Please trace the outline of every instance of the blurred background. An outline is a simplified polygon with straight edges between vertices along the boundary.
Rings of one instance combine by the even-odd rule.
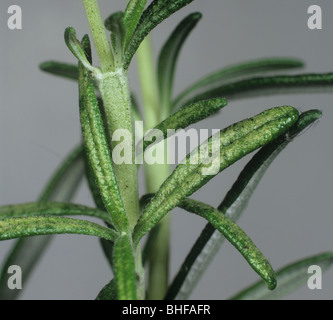
[[[79,38],[89,31],[81,1],[19,0],[2,0],[0,4],[0,153],[0,205],[35,201],[49,177],[65,156],[80,140],[77,83],[42,73],[37,66],[43,61],[52,60],[76,63],[63,41],[64,29],[68,26],[75,27]],[[333,250],[332,182],[333,178],[332,122],[333,116],[332,93],[282,94],[231,102],[219,115],[198,123],[197,128],[214,129],[222,128],[274,106],[291,105],[302,111],[315,107],[323,111],[323,117],[317,124],[290,144],[273,163],[259,185],[239,223],[270,261],[275,269],[295,260],[321,252]],[[298,57],[307,63],[304,72],[333,72],[332,21],[333,3],[322,0],[309,1],[267,0],[197,0],[156,28],[152,34],[155,56],[178,22],[189,13],[199,11],[203,13],[203,18],[187,41],[181,53],[176,74],[175,93],[179,92],[200,77],[224,66],[248,60],[267,57]],[[102,252],[97,238],[73,235],[58,235],[54,240],[28,282],[23,284],[24,290],[21,299],[93,299],[112,276]],[[225,243],[192,294],[191,299],[226,299],[259,278],[230,244]],[[172,215],[171,255],[171,277],[175,274],[205,224],[202,219],[175,209]],[[216,177],[193,197],[217,206],[251,156],[243,159]],[[323,289],[311,291],[305,286],[285,299],[333,299],[333,270],[323,274]],[[9,30],[7,26],[7,8],[13,4],[21,6],[23,14],[23,30]],[[313,4],[320,5],[323,11],[323,30],[308,30],[308,7]],[[115,11],[124,9],[125,1],[100,0],[103,18]],[[73,202],[94,205],[85,181]],[[129,71],[132,90],[140,94],[135,62]],[[12,242],[0,242],[0,262],[4,259]],[[145,194],[144,186],[141,182],[140,194]]]

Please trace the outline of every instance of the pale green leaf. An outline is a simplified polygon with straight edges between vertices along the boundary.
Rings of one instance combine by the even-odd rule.
[[[1,206],[0,209],[0,219],[23,217],[40,216],[88,216],[100,219],[112,225],[112,221],[110,216],[107,212],[100,210],[81,205],[69,203],[53,202],[35,202],[29,203],[15,205]]]
[[[162,185],[152,200],[145,209],[139,220],[137,225],[134,230],[134,243],[138,244],[139,240],[148,232],[171,210],[181,201],[192,194],[203,186],[217,174],[241,158],[257,149],[269,143],[288,130],[298,120],[298,111],[292,107],[284,106],[267,110],[252,118],[237,123],[225,129],[214,135],[196,149],[189,154],[183,162],[177,166],[173,173],[169,177]]]
[[[243,212],[249,200],[264,174],[272,162],[278,155],[292,140],[296,136],[309,126],[315,121],[321,117],[321,112],[318,110],[310,110],[300,115],[299,120],[283,135],[257,152],[256,154],[244,168],[233,186],[217,209],[233,221],[237,221]],[[215,256],[224,241],[224,236],[209,223],[208,223],[196,241],[181,267],[170,287],[167,295],[167,299],[183,300],[188,299],[193,290]]]
[[[268,261],[244,231],[221,212],[214,208],[208,205],[198,201],[190,199],[186,199],[177,205],[185,210],[198,215],[204,218],[226,238],[243,256],[249,264],[265,281],[269,289],[272,290],[276,288],[276,279],[274,271]]]
[[[117,238],[117,233],[111,229],[106,228],[94,223],[76,219],[60,217],[32,217],[12,218],[0,220],[0,241],[30,236],[46,235],[53,234],[78,234],[96,236],[108,240],[113,241]]]
[[[114,244],[113,255],[115,280],[116,284],[117,292],[117,296],[119,300],[136,300],[137,296],[136,289],[136,281],[135,262],[134,255],[131,238],[128,234],[123,234],[116,240]]]

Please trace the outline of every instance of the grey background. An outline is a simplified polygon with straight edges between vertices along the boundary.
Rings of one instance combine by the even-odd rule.
[[[63,31],[68,26],[75,27],[79,37],[89,31],[81,1],[19,0],[14,2],[23,9],[23,30],[13,32],[7,28],[7,9],[14,1],[2,0],[0,4],[0,100],[0,148],[1,152],[0,173],[0,205],[34,201],[57,165],[80,139],[78,111],[77,86],[72,82],[44,74],[38,68],[38,64],[46,60],[76,62],[63,43]],[[275,161],[264,177],[239,223],[269,259],[274,267],[278,268],[294,260],[320,252],[332,250],[332,161],[332,118],[331,93],[282,95],[235,101],[216,117],[199,123],[201,128],[221,128],[273,106],[289,104],[303,110],[318,108],[324,112],[324,117],[317,125],[298,138]],[[177,23],[188,13],[198,11],[203,12],[203,19],[188,40],[181,54],[176,78],[176,92],[207,73],[226,65],[260,57],[281,56],[299,57],[307,63],[305,72],[327,72],[333,70],[332,21],[333,3],[327,0],[306,1],[240,0],[197,0],[157,28],[153,34],[154,48],[158,50]],[[73,236],[57,236],[28,283],[23,284],[25,289],[21,299],[94,299],[99,291],[112,277],[95,237]],[[226,243],[222,248],[193,294],[191,299],[225,299],[256,280],[257,276],[233,247]],[[205,224],[204,220],[176,210],[172,222],[172,253],[171,274],[174,275],[194,241]],[[250,157],[246,157],[217,177],[194,196],[198,199],[217,205]],[[323,289],[314,291],[303,288],[286,298],[292,299],[333,299],[333,271],[328,271],[323,278]],[[307,27],[307,8],[312,4],[321,5],[323,10],[323,31],[310,31]],[[100,0],[103,17],[124,7],[125,1]],[[75,199],[76,203],[93,205],[85,183]],[[134,64],[130,72],[132,89],[137,92],[139,88]],[[12,242],[0,242],[0,262]]]

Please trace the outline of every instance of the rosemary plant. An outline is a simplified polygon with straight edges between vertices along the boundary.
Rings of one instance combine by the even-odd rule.
[[[217,113],[226,106],[229,100],[293,89],[306,90],[311,87],[319,89],[333,85],[333,73],[263,76],[263,72],[287,71],[302,67],[303,63],[297,59],[275,58],[249,61],[226,67],[200,79],[175,97],[173,88],[177,59],[186,39],[202,17],[198,11],[189,15],[178,24],[161,49],[157,65],[153,63],[149,34],[156,26],[194,0],[154,0],[147,4],[147,0],[129,0],[124,10],[112,14],[103,22],[97,0],[82,0],[90,27],[92,39],[87,35],[79,39],[73,27],[65,29],[65,42],[77,61],[73,64],[51,61],[40,64],[42,71],[77,81],[82,141],[62,163],[36,202],[0,207],[0,240],[18,239],[3,264],[0,276],[0,299],[15,299],[18,293],[7,288],[7,269],[14,263],[20,265],[26,280],[46,248],[52,235],[65,233],[88,235],[98,237],[114,275],[96,297],[100,300],[187,299],[224,240],[229,241],[261,279],[254,285],[235,295],[232,299],[258,299],[279,298],[307,282],[307,266],[315,264],[327,269],[333,262],[333,253],[323,253],[294,262],[278,271],[274,270],[265,255],[236,223],[265,172],[276,157],[293,139],[322,116],[320,110],[309,110],[301,113],[292,106],[278,106],[219,130],[187,155],[172,172],[168,159],[170,133],[190,126]],[[190,251],[174,279],[169,279],[169,241],[171,212],[177,206],[206,220],[207,224]],[[214,177],[240,159],[258,150],[241,172],[237,180],[217,208],[190,197]],[[143,109],[139,108],[129,86],[128,70],[136,53],[142,91]],[[83,176],[87,178],[95,203],[94,208],[72,203],[71,199]],[[137,171],[142,163],[144,167],[147,194],[139,199],[139,185]],[[72,216],[87,216],[100,219],[104,225],[78,219]],[[136,121],[144,120],[142,137],[135,136]],[[92,58],[91,39],[97,52],[97,57]]]

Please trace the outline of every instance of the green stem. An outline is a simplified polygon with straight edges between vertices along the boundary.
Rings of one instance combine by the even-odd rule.
[[[135,161],[134,138],[131,114],[131,105],[130,94],[127,76],[121,69],[116,72],[111,72],[103,74],[99,84],[99,88],[103,101],[106,117],[108,136],[111,143],[112,156],[114,165],[114,169],[120,193],[129,219],[131,230],[133,229],[137,221],[139,214],[138,189],[137,172]],[[122,158],[117,158],[121,152],[119,150],[131,150],[131,154],[127,157]],[[115,138],[114,134],[116,131],[121,135]],[[122,141],[115,141],[116,139],[124,137]]]
[[[169,268],[169,259],[170,217],[166,216],[160,223],[157,236],[151,251],[149,264],[148,299],[163,299],[167,291],[168,286]],[[145,128],[150,129],[159,123],[162,119],[159,110],[159,101],[156,74],[153,62],[152,47],[148,36],[143,42],[140,47],[137,54],[137,59],[141,85],[145,119]],[[164,152],[163,164],[145,165],[146,186],[148,194],[156,192],[164,181],[170,175],[170,167],[167,163],[166,158],[167,153]],[[159,148],[165,148],[165,144],[161,143]],[[161,154],[157,150],[155,154]]]
[[[103,21],[100,12],[97,0],[83,0],[83,2],[88,20],[91,31],[96,49],[97,53],[101,66],[102,72],[108,72],[114,70],[114,59],[105,29]]]
[[[151,41],[149,35],[141,44],[137,52],[138,69],[139,73],[142,95],[143,105],[144,109],[145,127],[149,129],[153,128],[160,120],[159,102],[157,81],[156,76],[156,72],[154,67]]]
[[[96,78],[103,102],[104,110],[106,118],[106,129],[112,153],[117,148],[119,151],[112,155],[114,173],[116,177],[119,190],[129,221],[130,229],[133,230],[139,216],[139,205],[138,188],[137,171],[135,161],[134,134],[132,122],[130,91],[127,74],[122,68],[116,69],[114,63],[114,59],[101,16],[97,0],[83,0],[90,27],[94,42],[101,66],[102,74]],[[138,298],[144,298],[144,278],[141,259],[141,250],[139,245],[135,253],[135,270],[138,279],[136,285]],[[121,156],[120,150],[126,152],[131,149],[131,154],[122,159],[116,158],[115,154]],[[114,264],[121,263],[122,254],[116,256]],[[125,286],[128,279],[121,279],[118,286]],[[120,141],[115,141],[114,136],[115,132],[119,133],[119,137]]]

